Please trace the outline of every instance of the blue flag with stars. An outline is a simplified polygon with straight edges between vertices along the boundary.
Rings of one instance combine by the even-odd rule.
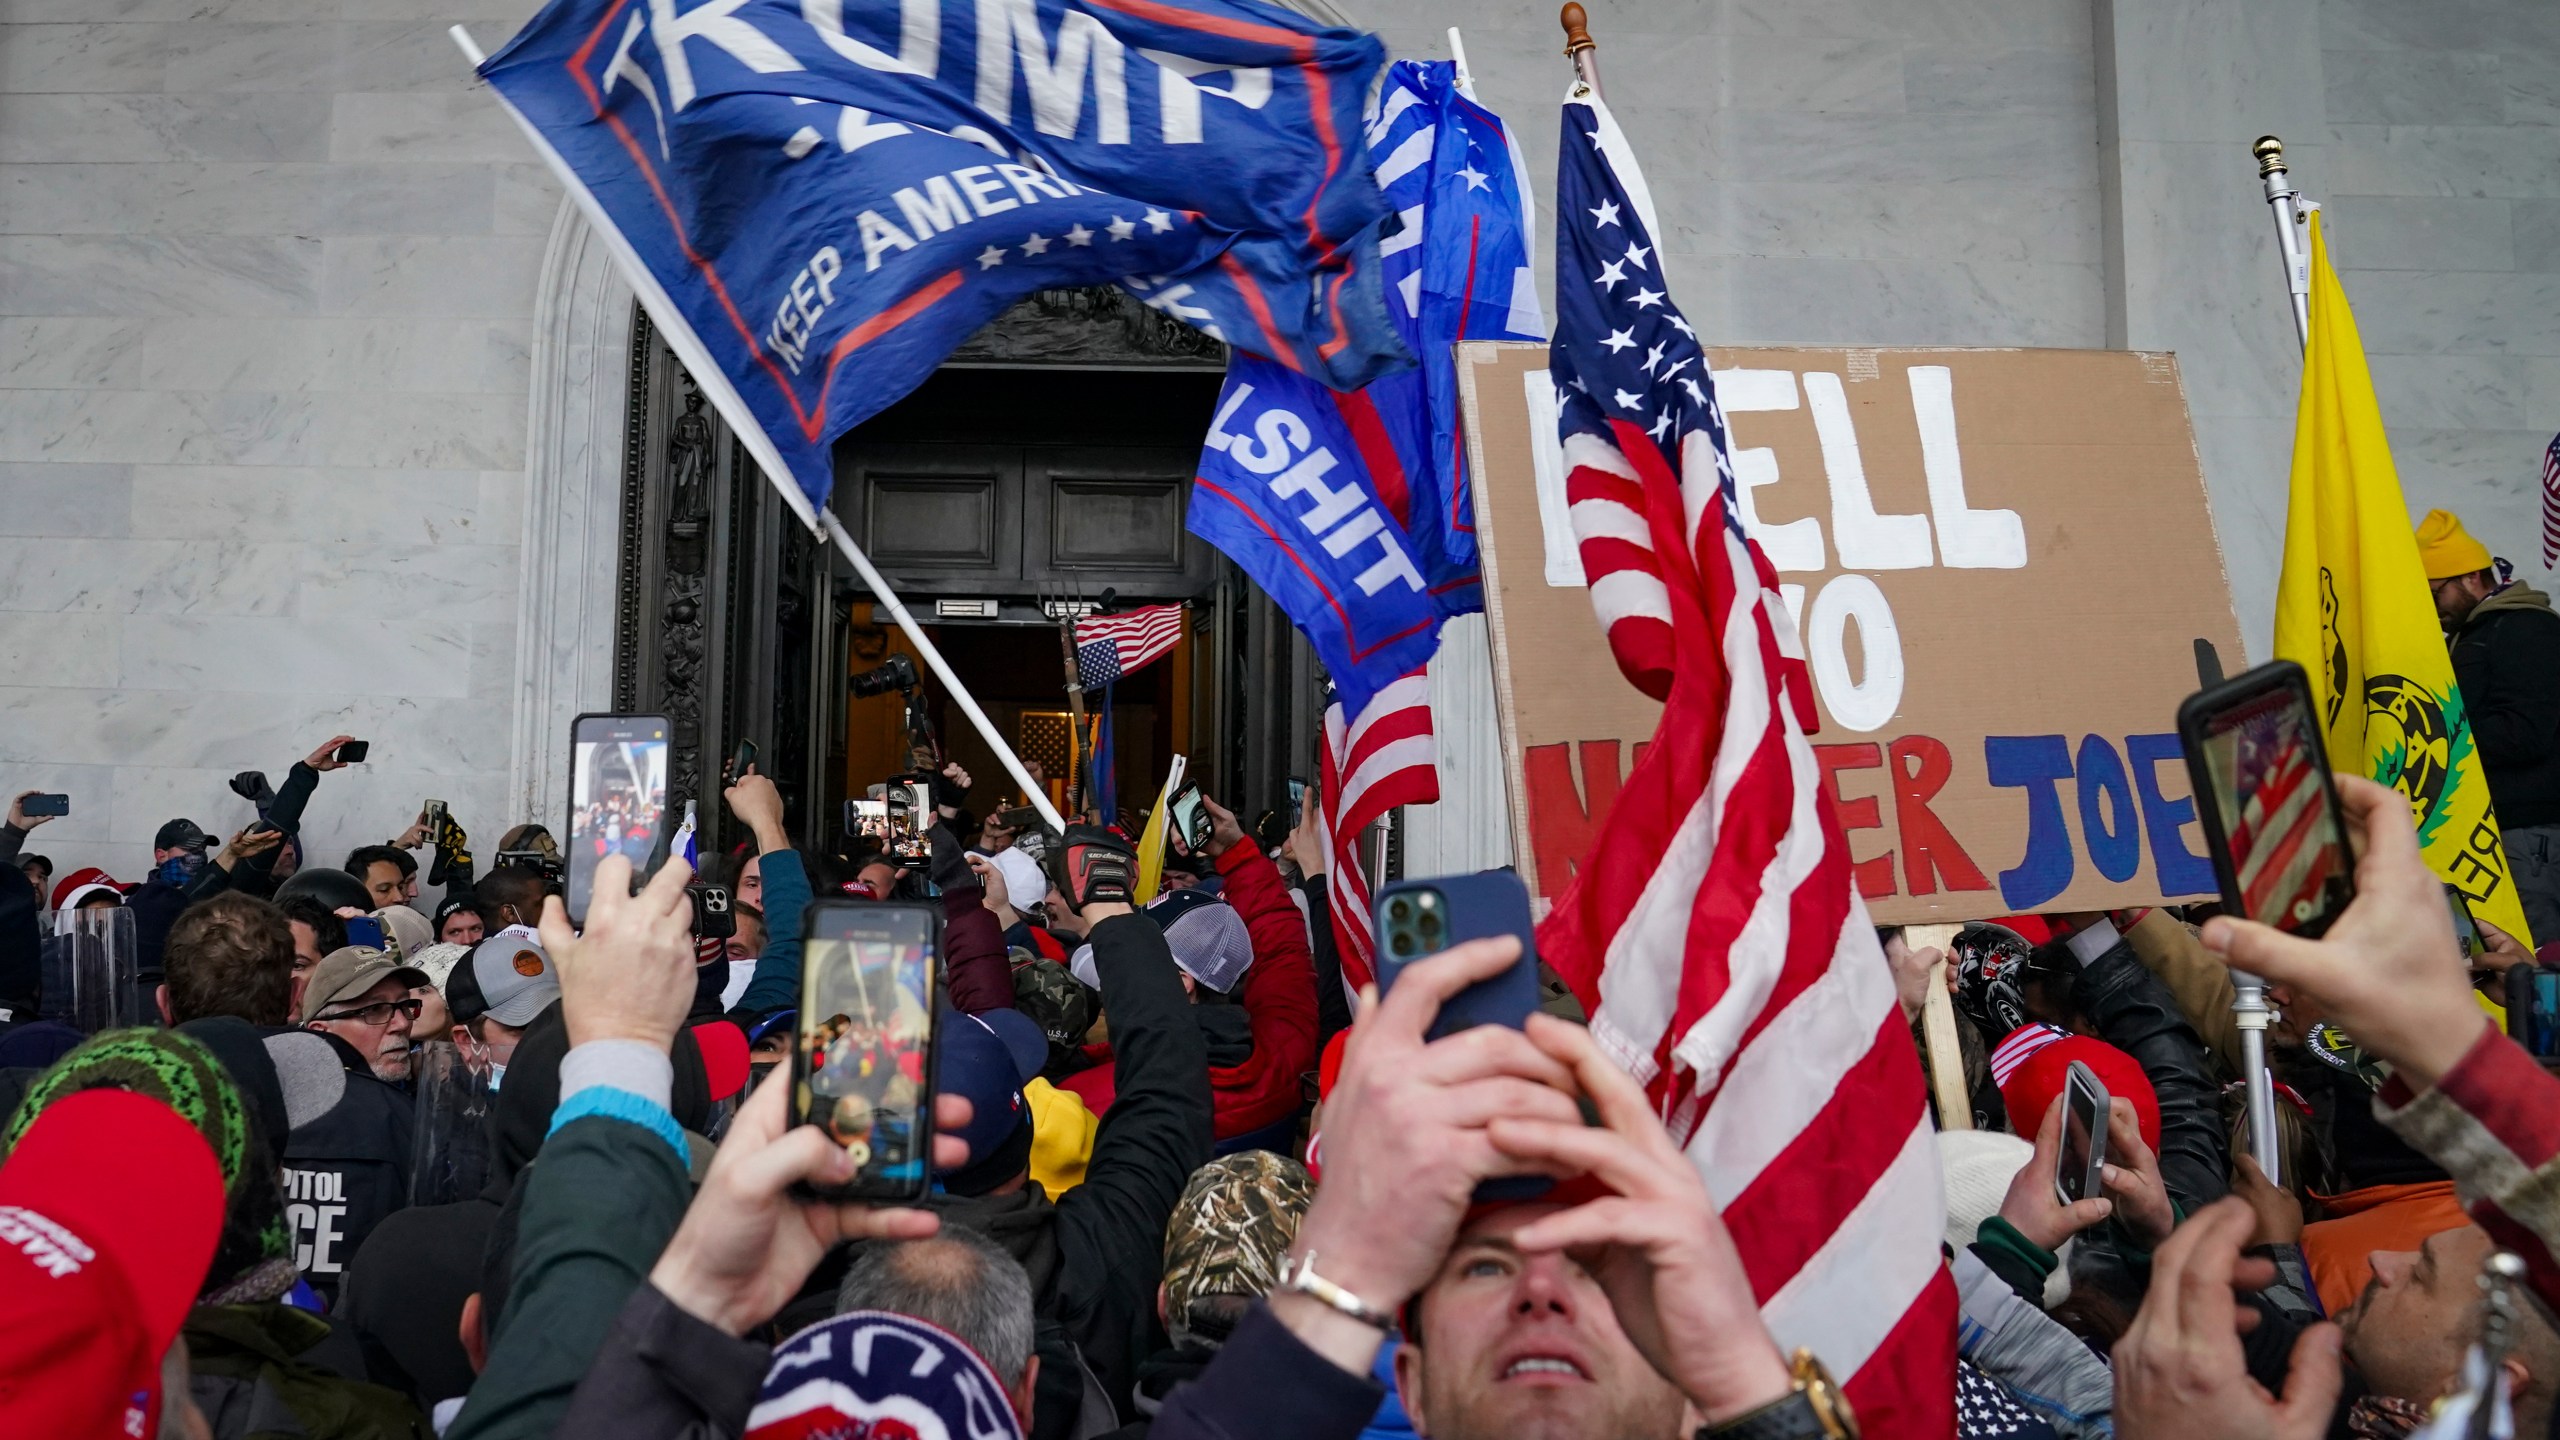
[[[1201,458],[1187,525],[1242,566],[1308,636],[1352,715],[1376,692],[1429,660],[1443,619],[1482,608],[1472,507],[1461,435],[1453,344],[1460,340],[1541,340],[1546,336],[1531,268],[1529,198],[1515,146],[1501,120],[1471,99],[1451,62],[1396,62],[1365,137],[1377,180],[1398,217],[1379,246],[1390,320],[1421,363],[1344,393],[1256,356],[1235,356]]]
[[[1356,386],[1408,361],[1385,314],[1375,229],[1387,212],[1359,140],[1363,101],[1384,55],[1377,39],[1250,0],[897,0],[554,0],[480,69],[607,242],[678,355],[806,521],[827,501],[833,439],[910,391],[974,330],[1034,289],[1113,282],[1229,344],[1335,385]]]

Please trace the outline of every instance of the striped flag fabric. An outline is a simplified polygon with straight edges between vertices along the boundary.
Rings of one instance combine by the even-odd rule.
[[[1436,751],[1426,671],[1418,668],[1385,686],[1355,717],[1347,718],[1339,700],[1328,707],[1319,778],[1320,840],[1328,881],[1331,923],[1346,988],[1355,995],[1374,975],[1374,937],[1368,879],[1359,862],[1359,837],[1389,810],[1402,805],[1433,803],[1439,799]]]
[[[1181,638],[1185,607],[1179,604],[1149,606],[1121,614],[1086,616],[1074,622],[1079,681],[1088,690],[1101,688],[1167,654]]]
[[[2560,435],[2555,435],[2545,454],[2541,478],[2541,526],[2543,562],[2547,570],[2560,566]]]
[[[1598,96],[1578,84],[1565,102],[1556,201],[1557,329],[1551,352],[1573,519],[1596,610],[1626,678],[1666,702],[1658,729],[1608,815],[1593,850],[1538,931],[1541,953],[1583,1000],[1596,1040],[1649,1088],[1671,1133],[1708,1183],[1780,1346],[1809,1348],[1839,1377],[1871,1436],[1945,1437],[1955,1429],[1957,1299],[1941,1259],[1943,1200],[1921,1066],[1872,925],[1851,883],[1848,851],[1807,736],[1817,725],[1799,643],[1769,563],[1738,521],[1726,430],[1702,346],[1665,291],[1652,202],[1623,135]]]

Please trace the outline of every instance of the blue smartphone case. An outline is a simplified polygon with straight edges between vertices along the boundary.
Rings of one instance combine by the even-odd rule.
[[[1519,937],[1523,954],[1508,971],[1468,987],[1445,1003],[1429,1033],[1432,1039],[1479,1024],[1498,1024],[1519,1030],[1538,1005],[1537,960],[1530,898],[1524,882],[1514,871],[1488,871],[1475,874],[1399,881],[1382,888],[1374,899],[1373,932],[1377,937],[1380,993],[1390,990],[1404,967],[1464,941],[1507,935]],[[1416,910],[1416,900],[1427,892],[1438,901],[1427,910]],[[1436,914],[1440,923],[1428,930],[1417,929],[1417,920]],[[1396,942],[1399,935],[1410,937],[1411,953],[1399,953]],[[1396,919],[1399,900],[1408,907],[1403,921]]]

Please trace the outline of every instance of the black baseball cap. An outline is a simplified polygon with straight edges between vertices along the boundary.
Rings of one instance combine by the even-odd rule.
[[[180,818],[165,822],[155,834],[154,850],[183,849],[200,851],[208,847],[209,838],[205,831],[191,820]]]

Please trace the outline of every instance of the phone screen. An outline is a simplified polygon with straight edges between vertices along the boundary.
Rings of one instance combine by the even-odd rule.
[[[2469,911],[2461,892],[2450,883],[2443,887],[2458,944],[2467,963],[2476,963],[2486,956],[2486,946]]]
[[[1206,810],[1201,793],[1196,786],[1184,786],[1172,799],[1168,818],[1170,834],[1180,839],[1186,851],[1197,854],[1204,847],[1212,830],[1213,822]]]
[[[2207,718],[2203,740],[2204,758],[2242,910],[2247,917],[2287,931],[2317,934],[2353,899],[2352,861],[2324,770],[2325,760],[2305,693],[2289,686],[2271,687]]]
[[[667,809],[669,723],[662,715],[589,715],[579,717],[574,727],[566,905],[573,923],[584,921],[596,869],[607,855],[622,854],[634,867],[636,884],[656,856]]]
[[[811,910],[796,1027],[794,1110],[798,1119],[819,1125],[856,1159],[856,1176],[838,1193],[871,1197],[920,1196],[928,1179],[931,1136],[931,1049],[938,942],[934,906],[822,903]]]
[[[1293,777],[1287,781],[1290,807],[1289,813],[1290,825],[1293,830],[1303,823],[1303,809],[1304,797],[1307,786],[1304,780]]]

